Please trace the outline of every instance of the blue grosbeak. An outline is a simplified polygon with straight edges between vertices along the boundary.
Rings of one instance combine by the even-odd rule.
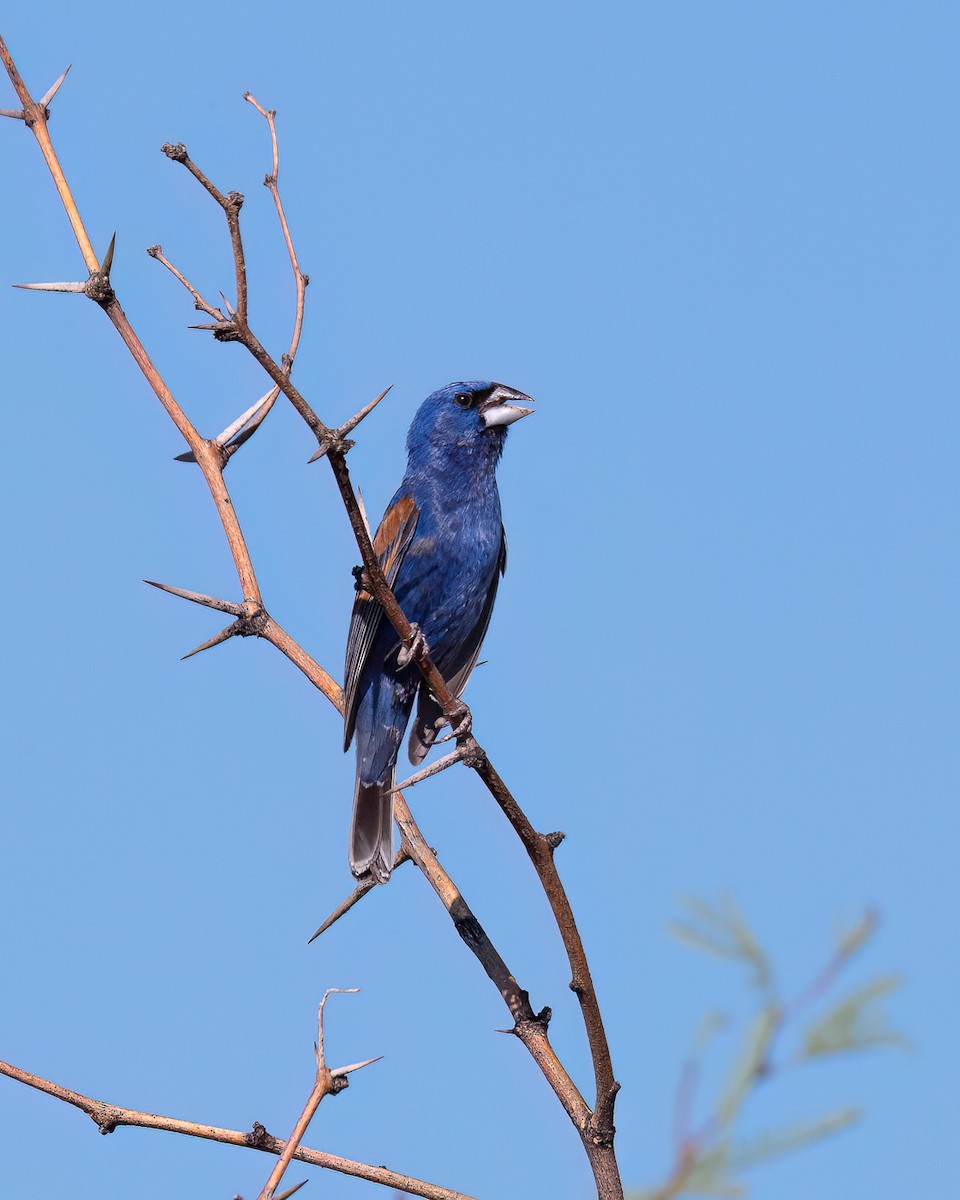
[[[491,381],[454,382],[427,397],[415,416],[407,437],[408,465],[402,484],[388,507],[373,542],[387,580],[408,620],[419,627],[435,664],[454,696],[460,696],[477,661],[507,556],[495,473],[509,425],[532,411],[510,402],[530,400],[524,394]],[[416,766],[423,760],[445,722],[440,705],[422,683],[417,664],[407,661],[397,634],[370,593],[361,587],[354,605],[347,646],[345,673],[345,750],[356,736],[357,773],[348,862],[354,875],[386,883],[392,870],[393,794],[397,753],[419,691],[418,710],[409,741],[409,758]]]

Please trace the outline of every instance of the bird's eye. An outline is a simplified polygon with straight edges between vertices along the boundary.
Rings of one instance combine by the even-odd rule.
[[[470,393],[462,392],[455,395],[454,398],[455,403],[464,408],[470,408],[472,401],[472,397]]]

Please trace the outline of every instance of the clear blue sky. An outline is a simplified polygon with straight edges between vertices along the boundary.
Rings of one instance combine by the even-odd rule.
[[[957,607],[958,9],[951,3],[401,3],[74,5],[53,3],[9,9],[1,29],[37,95],[72,61],[51,128],[97,246],[119,230],[115,282],[124,306],[200,429],[212,435],[265,389],[253,362],[184,328],[196,318],[185,296],[143,250],[157,241],[211,295],[232,280],[221,216],[158,146],[180,139],[221,187],[245,191],[254,326],[272,348],[287,345],[293,290],[262,177],[269,165],[267,131],[241,91],[280,111],[283,187],[311,290],[298,384],[333,423],[393,382],[350,461],[372,514],[380,512],[403,472],[402,437],[419,399],[451,378],[494,377],[537,397],[537,415],[512,429],[500,479],[512,557],[471,699],[479,736],[539,827],[568,832],[559,857],[597,977],[622,1086],[619,1149],[628,1186],[656,1181],[668,1163],[672,1093],[694,1026],[708,1008],[742,1011],[736,974],[668,940],[679,893],[734,893],[797,989],[827,954],[836,920],[876,903],[884,925],[849,984],[893,968],[906,978],[890,1012],[916,1048],[827,1066],[767,1091],[747,1115],[753,1131],[853,1103],[867,1110],[859,1129],[752,1176],[755,1200],[946,1195],[956,1102]],[[177,657],[218,628],[211,615],[145,588],[143,577],[235,597],[236,579],[198,473],[171,460],[183,447],[104,318],[85,300],[13,292],[9,282],[78,277],[81,260],[31,137],[10,121],[0,125],[0,314],[5,400],[0,551],[4,564],[0,1056],[102,1099],[211,1123],[287,1134],[310,1085],[313,1006],[328,985],[364,989],[332,1003],[329,1042],[334,1060],[387,1056],[319,1114],[308,1142],[481,1195],[586,1200],[592,1186],[574,1134],[519,1044],[495,1034],[506,1012],[422,880],[409,867],[312,948],[304,940],[350,885],[344,852],[353,776],[336,713],[268,644],[239,640],[183,665]],[[270,610],[328,668],[339,674],[357,556],[326,467],[304,467],[313,446],[292,411],[281,405],[228,473]],[[8,1196],[256,1197],[270,1162],[249,1153],[132,1129],[101,1139],[83,1116],[0,1078],[1,1171]],[[455,772],[411,795],[423,827],[535,1003],[554,1006],[554,1039],[585,1085],[589,1078],[578,1014],[533,875],[478,780]],[[373,1187],[324,1174],[304,1195],[374,1196]]]

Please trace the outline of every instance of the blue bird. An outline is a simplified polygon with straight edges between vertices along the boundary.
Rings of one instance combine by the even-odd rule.
[[[416,413],[407,437],[408,462],[404,479],[386,511],[373,542],[387,580],[408,620],[419,627],[435,664],[453,695],[460,697],[478,658],[506,561],[506,545],[495,473],[509,425],[533,411],[512,402],[531,400],[522,393],[491,381],[454,382],[428,396]],[[344,688],[345,751],[356,737],[357,772],[349,850],[350,869],[357,878],[368,875],[381,884],[389,879],[393,863],[393,788],[398,751],[418,692],[418,709],[409,742],[409,758],[415,766],[423,760],[445,722],[439,704],[424,686],[416,663],[406,661],[399,638],[375,599],[361,587],[354,604],[347,645]]]

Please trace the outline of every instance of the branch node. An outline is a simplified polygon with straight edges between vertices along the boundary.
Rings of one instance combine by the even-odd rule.
[[[225,198],[231,208],[238,212],[242,208],[244,201],[244,195],[236,191],[232,191],[227,194]]]
[[[353,440],[340,438],[336,431],[331,431],[329,436],[325,436],[321,439],[317,450],[307,461],[308,465],[334,451],[344,457],[355,444]]]
[[[111,1106],[99,1101],[95,1110],[89,1114],[96,1125],[101,1135],[105,1136],[111,1134],[119,1127],[120,1121],[117,1113]]]
[[[255,1121],[252,1128],[251,1132],[245,1135],[244,1140],[249,1147],[260,1150],[270,1150],[277,1141],[259,1121]]]
[[[522,1040],[531,1035],[546,1037],[550,1021],[552,1017],[552,1009],[546,1005],[541,1011],[530,1016],[516,1017],[513,1029],[498,1031],[511,1033]]]
[[[476,770],[483,766],[487,758],[486,752],[482,748],[471,735],[468,735],[461,748],[461,761],[468,767]]]
[[[185,145],[181,142],[176,144],[166,143],[161,146],[161,151],[170,159],[175,162],[184,163],[188,160],[188,155]]]
[[[555,851],[565,839],[566,835],[563,831],[554,831],[543,835],[544,840],[551,852]]]

